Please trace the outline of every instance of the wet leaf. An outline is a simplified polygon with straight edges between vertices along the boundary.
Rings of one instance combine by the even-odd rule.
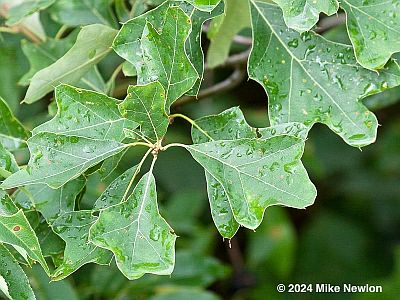
[[[36,299],[31,287],[28,279],[26,275],[21,267],[16,260],[8,250],[2,245],[0,245],[0,282],[1,280],[0,288],[2,292],[6,295],[8,299],[23,299],[32,300]]]
[[[196,123],[214,140],[234,140],[244,138],[256,138],[256,133],[255,129],[248,125],[241,111],[238,107],[234,107],[219,114],[205,117],[196,120]],[[239,223],[237,223],[233,215],[229,200],[222,184],[216,179],[206,170],[205,171],[207,186],[208,196],[210,204],[212,218],[220,234],[225,238],[232,238],[236,233],[239,228]],[[210,139],[202,133],[195,127],[192,127],[192,138],[194,143],[197,144],[210,141]]]
[[[107,265],[111,262],[112,255],[109,251],[100,248],[88,242],[89,229],[93,224],[97,218],[93,216],[91,211],[76,211],[63,214],[52,224],[53,229],[66,243],[66,247],[64,253],[64,262],[56,269],[52,275],[52,280],[60,280],[68,276],[85,264],[94,262],[98,264]]]
[[[169,123],[168,117],[165,111],[166,97],[165,91],[160,82],[156,81],[145,85],[131,86],[128,89],[128,94],[125,100],[119,106],[122,116],[140,125],[140,130],[142,134],[154,143],[161,140],[164,136],[166,134]]]
[[[239,224],[251,229],[257,228],[261,222],[266,208],[273,205],[280,205],[297,208],[304,208],[312,204],[316,196],[316,189],[309,179],[307,173],[300,160],[304,149],[304,140],[289,136],[278,136],[267,139],[247,139],[214,141],[186,147],[196,161],[202,165],[223,187],[230,204],[234,217]]]
[[[11,110],[6,102],[0,97],[0,142],[6,150],[13,151],[21,147],[21,145],[25,143],[25,141],[28,137],[28,133],[22,125],[14,116]]]
[[[82,28],[73,47],[63,56],[54,63],[36,73],[32,78],[24,100],[27,103],[32,103],[39,100],[48,93],[52,91],[54,87],[62,83],[70,84],[74,84],[80,81],[82,77],[86,75],[92,68],[110,52],[110,47],[117,31],[104,25],[94,24]]]
[[[46,221],[51,224],[54,220],[64,213],[73,211],[75,207],[75,200],[86,184],[86,179],[81,177],[67,183],[58,189],[53,189],[44,184],[31,185],[26,187],[23,192],[18,193],[15,199],[15,201],[25,209],[34,209],[42,214]]]
[[[282,8],[284,19],[288,27],[296,30],[300,32],[308,31],[318,22],[320,13],[323,13],[327,15],[332,15],[336,13],[339,8],[339,4],[337,0],[272,0],[276,3]]]
[[[393,53],[400,52],[400,42],[399,38],[400,32],[400,2],[396,1],[391,1],[371,0],[367,1],[355,0],[342,0],[340,4],[342,8],[346,11],[348,33],[354,47],[355,54],[359,63],[364,67],[370,69],[381,69],[389,60]]]
[[[14,203],[13,201],[7,193],[3,191],[0,191],[0,215],[10,215],[14,214],[18,212],[18,208],[17,207]]]
[[[367,145],[375,141],[378,123],[376,117],[362,104],[361,99],[400,84],[400,70],[397,62],[391,61],[379,74],[362,68],[358,66],[351,47],[346,45],[330,42],[311,32],[300,34],[295,31],[288,29],[282,21],[281,11],[277,6],[262,2],[251,0],[251,8],[254,36],[254,45],[249,61],[248,69],[250,77],[262,84],[268,93],[269,99],[269,117],[272,125],[293,122],[301,122],[310,127],[316,122],[326,124],[332,130],[344,139],[350,145],[359,147]]]
[[[101,211],[99,218],[95,224],[90,228],[90,241],[96,245],[110,250],[114,253],[118,267],[125,276],[129,279],[136,279],[142,277],[145,273],[149,273],[161,275],[167,275],[171,274],[174,266],[175,256],[175,251],[174,247],[176,235],[172,233],[172,229],[160,215],[158,211],[155,181],[153,175],[149,172],[141,178],[131,195],[126,201]]]
[[[139,172],[138,165],[132,167],[116,178],[107,188],[96,201],[94,205],[94,210],[105,209],[108,207],[118,204],[125,200],[128,195],[129,190],[132,184],[132,178]]]
[[[42,254],[41,248],[37,237],[31,226],[25,216],[22,210],[19,210],[17,213],[11,214],[0,215],[0,242],[11,245],[27,260],[29,257],[34,260],[39,262],[46,272],[49,272],[49,270],[45,260]]]
[[[38,184],[40,183],[45,184],[52,188],[58,188],[80,175],[88,169],[94,166],[100,162],[124,150],[127,145],[111,140],[104,140],[74,136],[69,136],[58,134],[43,132],[35,135],[27,141],[31,153],[31,157],[26,170],[22,170],[10,176],[2,183],[1,187],[6,189],[14,187]]]
[[[136,129],[138,123],[129,120],[123,117],[118,110],[119,100],[107,96],[96,92],[83,90],[67,85],[59,85],[55,91],[55,97],[58,109],[54,118],[32,130],[33,135],[42,132],[54,133],[61,135],[83,137],[93,139],[123,141],[124,135],[123,128]]]
[[[199,76],[196,70],[188,58],[185,49],[185,43],[191,31],[191,22],[189,17],[178,7],[169,7],[166,13],[165,22],[163,25],[160,35],[151,23],[147,23],[142,35],[141,46],[143,53],[143,63],[138,69],[138,83],[143,84],[157,80],[164,86],[166,97],[166,110],[168,111],[171,104],[193,87],[194,84]]]

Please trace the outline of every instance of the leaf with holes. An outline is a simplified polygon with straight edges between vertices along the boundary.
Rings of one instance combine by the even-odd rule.
[[[281,11],[277,6],[262,2],[251,0],[251,9],[254,45],[249,60],[248,69],[250,77],[262,84],[268,93],[269,99],[269,117],[272,125],[291,122],[301,122],[310,127],[317,122],[326,124],[332,130],[340,136],[350,145],[359,147],[367,145],[375,141],[378,123],[376,117],[362,104],[361,99],[389,88],[400,85],[400,67],[394,60],[386,66],[379,74],[364,69],[358,66],[351,47],[346,45],[331,42],[311,32],[301,34],[287,28],[282,19]]]
[[[347,19],[347,25],[349,36],[354,47],[355,54],[359,63],[364,67],[370,69],[382,69],[389,60],[393,53],[400,52],[400,1],[394,1],[370,0],[368,1],[352,0],[342,0],[340,4],[342,8],[346,11]]]
[[[175,256],[175,250],[174,248],[176,237],[172,230],[165,220],[160,216],[157,205],[157,199],[155,181],[153,175],[149,172],[141,178],[131,195],[126,201],[101,211],[98,219],[94,225],[90,228],[90,241],[96,245],[110,250],[114,253],[118,267],[125,276],[130,279],[136,279],[142,277],[145,273],[149,273],[161,275],[167,275],[171,274],[174,266]]]

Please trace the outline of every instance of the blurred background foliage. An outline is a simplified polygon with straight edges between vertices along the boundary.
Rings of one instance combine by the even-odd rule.
[[[400,89],[394,89],[369,98],[364,102],[376,113],[381,124],[377,143],[361,150],[351,148],[325,127],[316,125],[310,132],[303,161],[318,191],[316,203],[306,210],[283,209],[279,207],[268,208],[263,224],[255,232],[242,229],[232,241],[223,241],[214,226],[210,216],[203,171],[185,151],[178,149],[162,153],[155,170],[162,213],[178,234],[176,266],[173,274],[169,277],[147,275],[137,281],[129,281],[113,266],[86,265],[66,280],[52,284],[39,267],[25,270],[39,299],[58,300],[91,299],[146,299],[155,300],[274,299],[342,299],[399,299],[400,291]],[[29,63],[21,48],[26,39],[23,35],[2,32],[0,36],[0,96],[7,100],[14,113],[29,129],[50,118],[52,98],[29,105],[18,105],[27,89],[17,83],[29,69]],[[198,102],[179,107],[177,110],[195,118],[218,112],[239,104],[252,126],[267,126],[267,99],[261,87],[254,82],[244,80],[241,84],[231,91],[214,95]],[[349,294],[297,295],[279,294],[275,291],[277,283],[329,283],[376,284],[383,285],[384,295]],[[125,155],[119,168],[103,183],[95,173],[90,179],[80,204],[81,208],[90,207],[111,180],[137,161],[140,153],[132,151]],[[47,36],[54,37],[64,23],[71,27],[91,23],[92,20],[66,18],[67,12],[55,9],[58,13],[54,19],[54,12],[45,10],[39,16]],[[177,120],[168,133],[167,141],[180,141],[189,143],[189,125]],[[122,60],[115,55],[110,55],[98,65],[102,77],[108,79]],[[211,85],[224,79],[229,73],[229,69],[217,68],[206,72],[205,85]],[[323,34],[329,39],[348,43],[345,27],[341,24]],[[133,84],[135,80],[119,74],[115,83],[114,96],[122,98],[128,83]],[[135,16],[162,1],[132,1]],[[249,31],[241,24],[232,28],[244,37],[249,36]],[[230,55],[247,49],[244,45],[234,44],[230,48]],[[27,160],[27,153],[23,151],[17,155],[20,161]],[[113,17],[109,15],[110,26],[117,26]],[[203,35],[205,49],[210,41]]]

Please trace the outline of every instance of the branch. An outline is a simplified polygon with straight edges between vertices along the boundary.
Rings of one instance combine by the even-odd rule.
[[[229,56],[223,64],[217,66],[218,68],[233,67],[237,67],[246,64],[250,53],[251,49],[249,49],[240,53]],[[206,63],[205,68],[205,70],[209,70],[211,69]]]
[[[328,17],[321,19],[317,25],[314,31],[320,34],[325,32],[335,27],[344,23],[345,23],[346,19],[346,15],[343,13],[338,13],[338,14]]]
[[[176,107],[190,103],[207,97],[227,91],[231,90],[237,86],[243,81],[246,76],[246,72],[244,68],[237,67],[231,75],[227,79],[212,86],[204,89],[200,91],[197,97],[185,96],[176,101],[173,105],[173,107]]]

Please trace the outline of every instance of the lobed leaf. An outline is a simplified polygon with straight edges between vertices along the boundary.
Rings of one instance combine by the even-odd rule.
[[[354,47],[355,54],[358,61],[362,66],[368,69],[382,69],[389,60],[393,53],[400,52],[400,42],[399,38],[400,32],[400,2],[396,1],[391,1],[371,0],[367,1],[357,0],[342,0],[340,4],[345,11],[347,16],[347,27],[350,39]]]
[[[175,254],[174,243],[175,245],[176,235],[172,233],[172,229],[160,215],[158,210],[155,180],[151,173],[147,173],[141,179],[136,186],[130,197],[125,201],[121,203],[110,207],[101,211],[98,219],[94,225],[90,228],[90,241],[100,247],[111,250],[114,253],[118,267],[125,276],[129,279],[136,279],[141,277],[146,273],[150,273],[160,275],[170,275],[174,266]]]
[[[350,145],[359,147],[367,145],[375,141],[378,123],[376,117],[362,104],[361,99],[400,84],[400,68],[396,61],[391,61],[379,74],[362,68],[357,63],[350,46],[331,42],[311,32],[300,34],[287,28],[281,19],[281,10],[276,6],[263,2],[251,0],[251,13],[252,17],[254,46],[249,59],[248,70],[250,77],[262,84],[268,93],[269,99],[269,117],[272,125],[293,122],[301,122],[310,127],[317,122],[325,124],[332,130],[344,139]]]
[[[57,105],[57,112],[54,118],[32,130],[33,135],[43,132],[51,133],[68,136],[84,137],[89,139],[93,139],[122,141],[125,135],[123,131],[124,128],[135,129],[139,124],[123,117],[120,113],[118,107],[120,103],[118,100],[96,92],[83,90],[67,85],[59,85],[55,91],[55,97]]]
[[[156,81],[145,85],[129,86],[127,97],[119,106],[119,110],[124,117],[140,125],[140,132],[151,141],[154,142],[160,141],[164,136],[166,134],[169,123],[168,117],[165,111],[166,99],[165,91],[160,82]]]
[[[141,46],[143,53],[143,58],[142,65],[137,69],[138,73],[138,83],[143,84],[158,80],[164,87],[166,95],[166,110],[168,111],[172,103],[192,88],[199,76],[196,70],[188,58],[185,49],[185,43],[191,31],[191,21],[181,8],[177,7],[169,7],[167,10],[164,23],[160,35],[151,23],[147,23],[142,35]]]
[[[220,0],[184,0],[187,2],[191,4],[197,9],[203,11],[210,12],[222,1]]]
[[[5,180],[0,187],[6,189],[21,186],[32,185],[41,183],[55,189],[60,187],[73,179],[78,177],[89,168],[94,166],[105,159],[114,155],[124,150],[128,146],[119,142],[112,140],[107,140],[93,139],[84,137],[72,136],[44,132],[36,134],[28,140],[28,146],[30,150],[31,156],[26,170],[22,170],[12,175]]]
[[[279,136],[266,139],[246,139],[214,141],[186,147],[195,160],[203,166],[223,187],[230,204],[235,220],[240,224],[251,229],[257,228],[261,222],[266,208],[273,205],[282,205],[297,208],[304,208],[312,204],[316,196],[316,189],[309,179],[307,173],[300,160],[304,149],[304,140],[290,136]]]
[[[83,265],[89,263],[95,263],[105,265],[109,265],[111,261],[112,255],[109,251],[100,248],[88,242],[89,229],[94,223],[98,217],[93,216],[91,211],[81,211],[68,212],[62,215],[54,221],[52,225],[53,229],[66,243],[66,247],[64,253],[64,262],[56,269],[52,275],[52,280],[60,280],[68,276],[77,270]]]

